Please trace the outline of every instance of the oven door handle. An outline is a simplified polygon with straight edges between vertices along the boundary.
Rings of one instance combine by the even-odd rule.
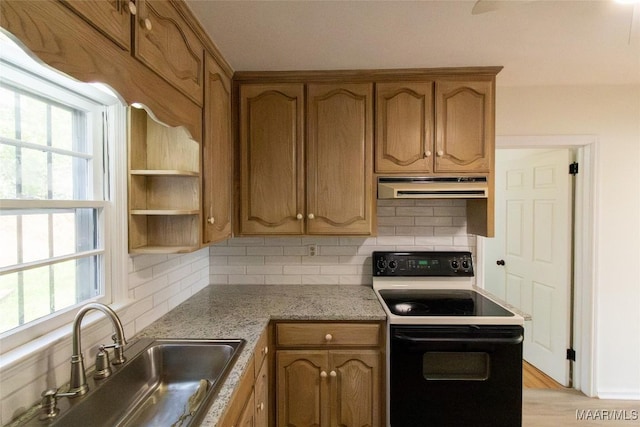
[[[427,343],[436,342],[440,343],[444,342],[461,343],[480,343],[515,344],[519,344],[524,340],[522,335],[507,337],[414,337],[399,333],[395,333],[393,338],[398,340],[415,343]]]

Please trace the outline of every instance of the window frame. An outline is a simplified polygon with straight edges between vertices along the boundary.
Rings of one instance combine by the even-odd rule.
[[[36,88],[41,89],[44,80],[48,81],[46,90],[37,92],[46,93],[46,98],[85,111],[91,111],[87,129],[90,125],[96,137],[102,137],[102,142],[93,144],[101,150],[93,150],[94,176],[89,179],[94,191],[93,200],[34,200],[2,199],[0,203],[1,208],[26,208],[30,209],[84,207],[97,209],[97,227],[100,231],[95,250],[74,253],[63,257],[69,259],[99,255],[103,258],[99,264],[103,296],[88,299],[14,328],[0,334],[0,354],[4,355],[12,350],[16,350],[41,338],[49,342],[59,338],[61,329],[68,332],[78,307],[90,301],[98,301],[116,308],[127,305],[126,272],[127,261],[126,240],[126,177],[123,173],[126,169],[126,107],[120,98],[103,85],[92,85],[75,81],[35,61],[14,45],[8,45],[6,37],[0,33],[2,79],[12,86],[30,93]],[[54,258],[47,258],[33,263],[44,265]]]

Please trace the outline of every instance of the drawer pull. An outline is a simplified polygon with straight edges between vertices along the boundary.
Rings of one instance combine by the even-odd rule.
[[[326,371],[321,371],[320,376],[322,378],[326,378],[327,376],[327,375]]]
[[[326,334],[325,336],[325,340],[328,342],[332,341],[333,337],[331,334]]]
[[[332,370],[329,375],[333,378],[335,378],[337,375],[336,371]]]

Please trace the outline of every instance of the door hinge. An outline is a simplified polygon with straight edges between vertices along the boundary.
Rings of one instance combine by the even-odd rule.
[[[579,164],[576,162],[569,164],[569,174],[573,175],[577,175],[579,170]]]
[[[568,348],[566,354],[566,358],[567,360],[576,361],[576,353],[574,349],[570,348]]]

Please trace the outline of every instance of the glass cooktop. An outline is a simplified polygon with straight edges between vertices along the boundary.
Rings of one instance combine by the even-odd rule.
[[[402,316],[476,316],[499,317],[513,317],[514,314],[474,290],[446,290],[428,289],[424,290],[390,289],[382,289],[378,292],[393,315]]]

